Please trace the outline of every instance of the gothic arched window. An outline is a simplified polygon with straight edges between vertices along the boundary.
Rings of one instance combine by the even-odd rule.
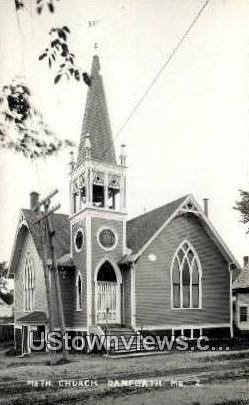
[[[24,307],[25,311],[30,311],[34,310],[34,301],[35,297],[34,293],[35,285],[35,276],[32,259],[29,253],[26,257],[25,259],[24,274]]]
[[[78,273],[76,279],[76,310],[81,310],[82,308],[82,281],[80,273]]]
[[[194,249],[188,241],[184,241],[177,250],[174,256],[171,269],[171,277],[172,281],[171,290],[172,291],[171,296],[172,308],[201,308],[201,267],[199,258],[197,254]]]

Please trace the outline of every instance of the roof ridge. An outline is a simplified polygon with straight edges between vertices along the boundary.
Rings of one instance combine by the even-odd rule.
[[[148,212],[135,217],[127,222],[127,247],[131,249],[134,254],[138,253],[152,237],[161,227],[174,213],[178,208],[186,199],[190,195],[188,194],[184,196],[154,209]]]
[[[180,197],[165,204],[161,205],[160,206],[149,211],[138,215],[137,216],[130,219],[126,222],[130,222],[136,219],[140,218],[145,217],[150,214],[165,207],[171,205],[169,204],[174,204],[178,202],[176,201],[183,201],[190,195],[188,194],[184,195],[186,196]]]

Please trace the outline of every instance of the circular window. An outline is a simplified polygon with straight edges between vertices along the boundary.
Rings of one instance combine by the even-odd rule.
[[[84,239],[83,232],[82,230],[78,230],[75,236],[75,247],[77,251],[80,251],[83,245]]]
[[[116,245],[117,241],[117,237],[114,232],[110,229],[102,229],[99,233],[98,238],[99,242],[103,248],[107,249],[105,250],[110,250],[114,248]]]

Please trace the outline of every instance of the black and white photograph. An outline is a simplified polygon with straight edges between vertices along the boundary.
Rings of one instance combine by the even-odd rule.
[[[0,0],[0,405],[37,404],[142,405],[249,405],[249,55],[249,3],[245,0]]]

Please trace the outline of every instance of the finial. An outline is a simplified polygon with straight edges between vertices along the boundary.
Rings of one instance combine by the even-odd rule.
[[[70,159],[69,163],[70,171],[72,172],[74,170],[75,166],[74,155],[74,151],[70,151]]]
[[[98,43],[96,41],[94,44],[94,49],[98,49]]]
[[[126,145],[124,144],[121,145],[120,158],[120,163],[122,166],[126,166],[126,159],[127,155],[126,154]]]

